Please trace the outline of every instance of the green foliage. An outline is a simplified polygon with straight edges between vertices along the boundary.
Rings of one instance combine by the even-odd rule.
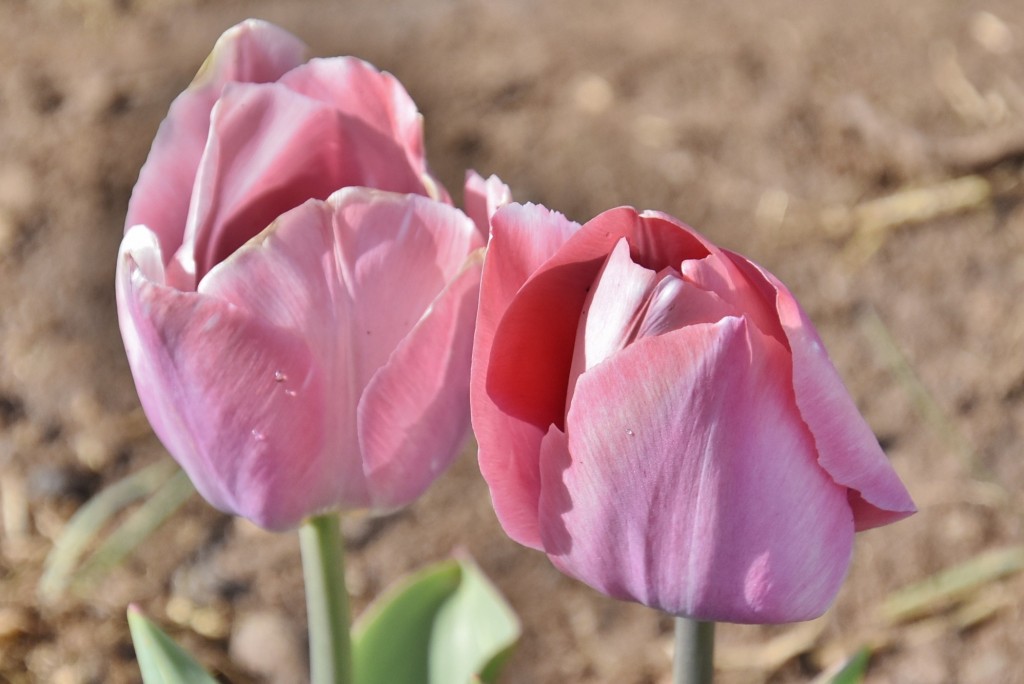
[[[165,459],[143,469],[105,488],[78,510],[62,531],[46,560],[38,591],[42,603],[53,604],[70,588],[80,590],[95,582],[127,556],[196,492],[187,477],[173,461]],[[146,499],[125,521],[113,530],[86,561],[78,564],[82,554],[108,524],[125,509],[140,499]]]
[[[215,680],[207,674],[195,660],[166,634],[145,617],[137,607],[130,606],[128,612],[129,626],[144,684],[216,684]]]
[[[356,684],[469,684],[473,682],[493,682],[520,634],[520,623],[505,601],[472,561],[464,559],[443,562],[418,573],[390,591],[368,610],[357,626],[353,635]]]
[[[862,648],[846,661],[834,675],[829,679],[829,684],[859,684],[864,681],[871,655],[871,651],[867,648]]]

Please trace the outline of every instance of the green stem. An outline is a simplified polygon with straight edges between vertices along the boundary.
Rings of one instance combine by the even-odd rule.
[[[309,633],[311,684],[352,684],[352,657],[349,627],[350,623],[348,597],[345,582],[343,551],[339,526],[340,520],[338,512],[307,518],[299,532],[307,606]]]
[[[673,672],[673,684],[711,684],[713,676],[714,622],[704,622],[678,617],[675,620],[675,660]]]

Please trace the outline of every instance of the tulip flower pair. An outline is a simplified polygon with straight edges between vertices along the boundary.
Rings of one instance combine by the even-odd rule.
[[[669,216],[624,209],[608,211],[581,227],[540,206],[511,204],[506,186],[470,173],[463,215],[425,165],[420,114],[395,78],[353,58],[304,61],[304,46],[279,28],[251,20],[224,34],[197,79],[172,105],[133,194],[118,263],[117,290],[121,328],[141,402],[157,434],[211,504],[271,529],[287,529],[326,509],[397,508],[414,500],[447,467],[467,433],[470,397],[482,468],[501,524],[514,540],[545,552],[560,569],[605,593],[685,615],[745,622],[786,622],[820,615],[834,596],[848,565],[854,531],[892,522],[914,511],[911,501],[845,390],[805,315],[783,284],[748,260],[719,248]]]

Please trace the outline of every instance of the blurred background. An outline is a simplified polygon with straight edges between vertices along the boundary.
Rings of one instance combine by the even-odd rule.
[[[406,0],[382,1],[0,0],[0,681],[68,684],[139,681],[123,613],[134,600],[207,665],[232,682],[291,682],[303,679],[305,615],[296,535],[271,535],[219,514],[194,496],[122,563],[85,590],[43,603],[36,597],[44,559],[75,510],[114,482],[168,459],[141,414],[117,329],[112,280],[128,197],[158,124],[224,29],[251,15],[276,22],[308,42],[315,55],[355,54],[398,76],[424,113],[430,163],[458,200],[465,168],[501,175],[517,199],[542,203],[581,221],[620,203],[667,211],[780,275],[805,305],[860,406],[922,510],[908,521],[858,536],[852,569],[835,606],[818,622],[772,628],[724,626],[719,630],[719,682],[811,682],[823,669],[866,646],[872,648],[868,683],[1024,682],[1024,567],[1021,432],[1024,410],[1024,2],[808,1]],[[505,682],[668,682],[672,623],[642,608],[605,598],[557,573],[541,554],[521,548],[502,535],[469,449],[419,503],[391,518],[347,520],[348,574],[357,612],[389,582],[460,547],[469,549],[523,619],[524,637],[505,674]]]

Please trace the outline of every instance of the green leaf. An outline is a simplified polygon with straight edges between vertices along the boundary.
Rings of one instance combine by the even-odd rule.
[[[860,684],[864,680],[870,659],[871,653],[870,649],[866,647],[858,651],[840,666],[840,669],[831,676],[828,680],[829,684]]]
[[[448,561],[422,570],[399,585],[393,587],[372,605],[360,619],[353,633],[354,680],[356,684],[428,684],[428,661],[435,618],[445,601],[458,589],[462,572],[458,562]]]
[[[479,682],[494,683],[501,667],[510,654],[521,633],[519,621],[507,603],[472,560],[464,558],[460,560],[462,578],[459,587],[440,609],[435,624],[430,656],[430,684]]]
[[[52,603],[59,599],[70,583],[79,558],[87,546],[113,516],[136,500],[152,494],[174,473],[177,467],[171,459],[164,459],[109,486],[93,497],[75,513],[61,532],[45,561],[43,574],[39,584],[39,596],[44,603]]]
[[[136,606],[132,605],[128,610],[128,623],[144,684],[217,684],[194,659],[165,633],[148,620]]]
[[[196,490],[183,470],[179,469],[121,525],[111,533],[82,566],[72,587],[87,586],[96,581],[126,558],[132,551],[157,529],[190,498]]]
[[[509,606],[472,561],[467,558],[443,562],[420,572],[392,589],[364,614],[355,628],[353,641],[356,684],[468,684],[476,682],[493,683],[520,634],[519,622]]]
[[[106,488],[89,500],[71,519],[62,531],[44,564],[44,573],[39,582],[38,593],[41,601],[46,604],[56,603],[69,587],[78,588],[100,578],[105,572],[118,563],[189,498],[195,491],[188,479],[171,459],[162,460],[130,475]],[[79,560],[85,550],[116,515],[136,501],[151,496],[126,522],[111,533],[97,551],[79,568]]]

